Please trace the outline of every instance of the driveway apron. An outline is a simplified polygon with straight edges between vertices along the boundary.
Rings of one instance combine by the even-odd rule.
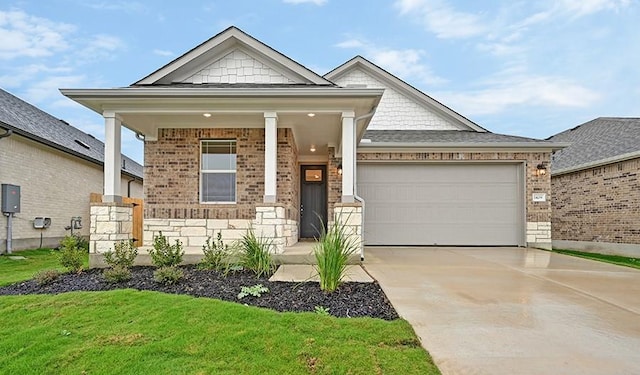
[[[365,269],[377,280],[400,315],[411,323],[422,342],[444,374],[640,374],[640,271],[634,269],[532,249],[516,248],[382,248],[366,248]]]

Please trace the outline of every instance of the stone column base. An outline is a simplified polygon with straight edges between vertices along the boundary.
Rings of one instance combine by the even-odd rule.
[[[90,246],[89,250],[90,254],[90,267],[95,267],[97,263],[91,261],[102,257],[98,255],[114,249],[114,243],[121,241],[127,241],[132,239],[133,221],[133,205],[111,202],[98,203],[94,201],[90,208],[90,235],[89,242]]]

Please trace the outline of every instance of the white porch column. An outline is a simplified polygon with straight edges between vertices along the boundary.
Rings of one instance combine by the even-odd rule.
[[[354,112],[343,112],[342,115],[342,203],[350,203],[354,202],[354,183],[356,146],[355,141],[355,133]]]
[[[105,144],[104,167],[104,193],[103,202],[115,202],[122,203],[121,188],[121,120],[112,112],[106,112],[103,114],[105,121]]]
[[[264,112],[265,124],[265,177],[264,186],[265,190],[264,197],[264,203],[276,203],[277,179],[277,116],[276,112]]]

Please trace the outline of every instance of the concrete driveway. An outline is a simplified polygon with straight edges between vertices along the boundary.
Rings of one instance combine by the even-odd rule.
[[[640,271],[632,269],[533,249],[511,248],[366,248],[365,268],[380,284],[400,315],[411,323],[422,342],[444,374],[640,374]]]

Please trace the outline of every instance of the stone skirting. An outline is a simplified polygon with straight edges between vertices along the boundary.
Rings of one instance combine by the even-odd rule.
[[[298,237],[298,225],[296,221],[287,219],[284,206],[277,204],[273,205],[257,205],[255,219],[251,220],[241,219],[159,219],[147,218],[143,222],[144,240],[143,246],[148,247],[153,246],[153,238],[161,233],[171,242],[177,240],[181,241],[187,254],[201,254],[201,250],[208,237],[215,238],[220,231],[224,243],[229,244],[242,238],[251,227],[257,236],[271,239],[273,244],[272,253],[283,253],[284,247],[296,244]]]
[[[345,225],[346,233],[352,237],[357,244],[362,245],[362,231],[363,217],[362,206],[358,203],[352,203],[346,204],[342,203],[334,204],[334,212],[333,221],[328,224],[333,225],[337,221]]]
[[[92,203],[90,209],[90,239],[89,237],[90,247],[89,252],[92,254],[100,254],[114,249],[113,244],[120,241],[132,240],[133,218],[133,207],[131,204],[109,203]]]
[[[551,239],[551,222],[527,222],[526,239],[528,247],[532,247],[550,250],[552,248]]]

